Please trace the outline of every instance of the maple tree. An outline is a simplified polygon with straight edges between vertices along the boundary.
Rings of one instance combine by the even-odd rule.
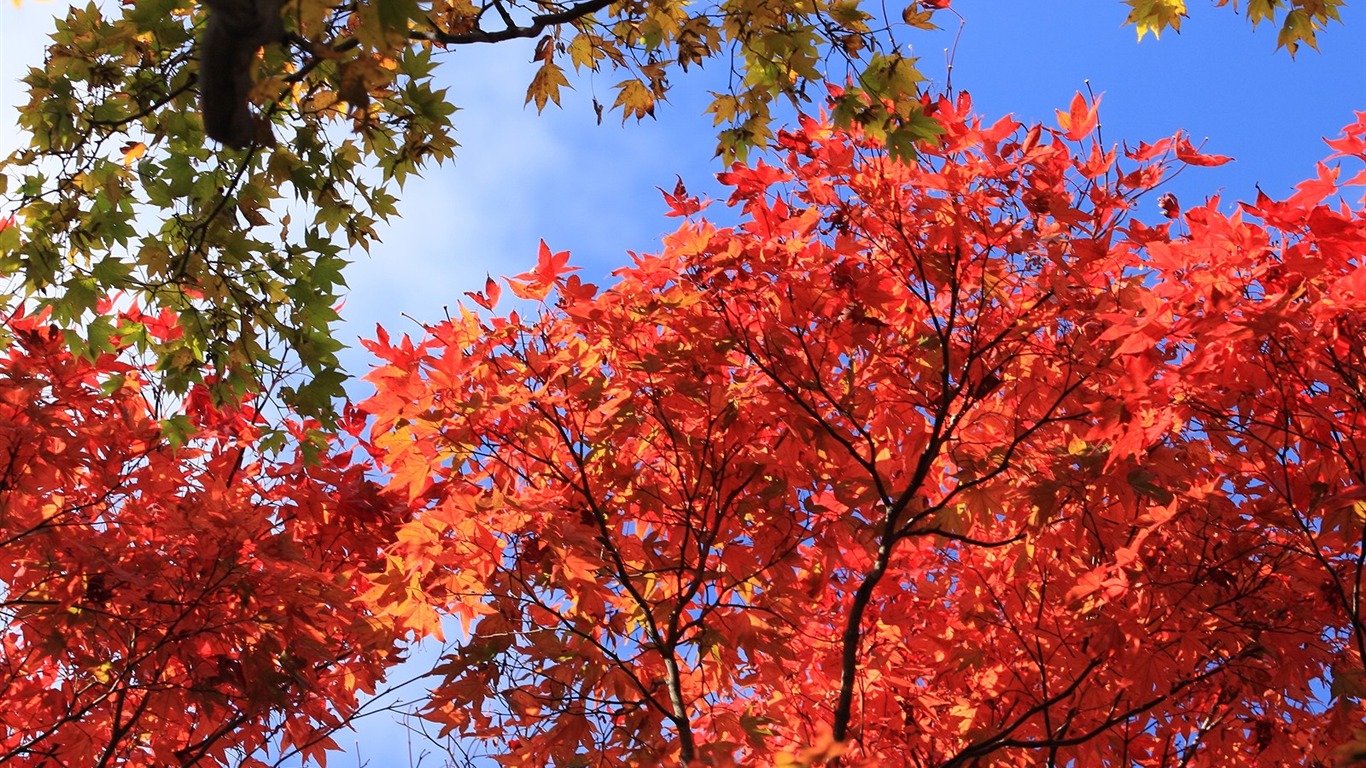
[[[1096,140],[1097,105],[1078,95],[1054,129],[973,118],[967,97],[923,102],[945,132],[910,161],[891,156],[880,141],[812,118],[778,137],[779,159],[725,173],[742,224],[713,226],[681,184],[666,199],[683,224],[655,255],[638,255],[606,290],[581,281],[565,254],[543,246],[536,269],[469,295],[474,303],[416,340],[381,334],[367,346],[380,358],[364,441],[386,475],[387,492],[412,510],[376,583],[377,609],[417,634],[441,631],[440,616],[459,620],[458,648],[441,660],[426,718],[505,765],[1331,766],[1361,753],[1366,515],[1366,209],[1328,202],[1347,185],[1328,164],[1290,198],[1230,207],[1215,198],[1187,208],[1167,194],[1156,225],[1137,217],[1138,203],[1180,167],[1222,164],[1180,136],[1119,151]],[[1366,113],[1333,145],[1339,157],[1366,160]]]
[[[329,735],[350,722],[399,655],[394,625],[375,616],[358,597],[370,587],[364,575],[393,536],[399,509],[384,500],[349,454],[335,450],[314,460],[262,457],[258,438],[263,422],[250,401],[214,407],[205,388],[192,389],[174,416],[134,352],[142,341],[182,332],[173,315],[105,307],[92,326],[109,331],[119,352],[84,358],[71,355],[61,332],[44,314],[10,315],[5,325],[13,341],[0,358],[0,730],[0,762],[17,765],[128,766],[213,765],[263,766],[299,756],[318,759],[336,746]]]
[[[972,118],[968,101],[924,99],[915,60],[896,53],[900,30],[933,25],[948,2],[917,0],[887,11],[858,3],[383,1],[285,4],[288,39],[253,60],[260,143],[244,152],[206,148],[193,86],[202,9],[194,3],[144,1],[73,8],[60,23],[19,118],[29,141],[0,172],[0,274],[11,277],[0,344],[0,761],[39,765],[320,763],[410,640],[460,627],[424,714],[453,738],[475,737],[501,765],[1330,765],[1364,757],[1366,474],[1362,430],[1366,283],[1363,210],[1329,201],[1347,185],[1327,163],[1287,201],[1261,197],[1231,213],[1216,199],[1188,209],[1164,194],[1159,225],[1138,222],[1134,206],[1180,166],[1220,163],[1180,136],[1120,153],[1096,141],[1096,104],[1078,97],[1051,130]],[[432,80],[444,49],[535,38],[531,105],[559,104],[570,70],[623,72],[610,107],[626,119],[652,116],[677,73],[729,56],[738,76],[712,103],[723,157],[768,144],[774,103],[804,101],[829,76],[830,117],[777,136],[782,160],[726,173],[746,223],[719,229],[679,184],[669,203],[687,222],[656,256],[640,256],[609,290],[587,285],[547,246],[536,269],[471,296],[476,305],[418,340],[377,338],[376,396],[340,418],[370,456],[352,454],[309,419],[279,425],[260,416],[279,380],[296,412],[330,421],[342,378],[333,331],[347,248],[366,248],[398,206],[394,185],[454,152],[451,105]],[[1277,44],[1293,52],[1338,16],[1341,0],[1214,1],[1282,28]],[[1127,0],[1138,36],[1180,27],[1184,0]],[[1366,159],[1366,117],[1332,144],[1338,158]],[[504,286],[524,303],[499,314]]]
[[[329,422],[343,382],[333,331],[347,253],[373,244],[379,224],[397,214],[396,186],[421,169],[453,155],[452,105],[433,79],[443,52],[460,46],[533,39],[536,69],[525,98],[539,110],[559,102],[572,74],[620,73],[606,108],[637,119],[654,114],[676,75],[719,60],[734,73],[711,101],[722,156],[731,157],[767,143],[776,102],[805,103],[813,81],[850,81],[834,112],[838,125],[857,126],[903,153],[938,129],[918,107],[923,77],[900,47],[908,33],[937,24],[948,5],[945,0],[907,0],[894,9],[857,1],[687,3],[680,0],[635,1],[383,0],[284,3],[286,43],[267,46],[254,64],[253,100],[262,118],[262,143],[243,153],[206,148],[195,88],[203,7],[179,0],[142,0],[108,6],[74,5],[58,25],[43,62],[26,76],[30,99],[18,117],[28,143],[4,162],[0,192],[26,225],[0,240],[0,272],[21,277],[24,291],[49,305],[51,318],[98,354],[108,340],[83,334],[83,316],[100,298],[119,291],[180,315],[185,333],[159,346],[165,385],[181,392],[210,376],[214,396],[229,403],[285,373],[302,372],[281,393],[286,404]],[[1313,44],[1321,27],[1336,18],[1341,0],[1252,0],[1245,8],[1251,21],[1281,24],[1281,45]],[[1131,21],[1141,34],[1179,26],[1185,0],[1128,0]]]

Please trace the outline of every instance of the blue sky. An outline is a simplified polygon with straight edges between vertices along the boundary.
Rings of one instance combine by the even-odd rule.
[[[494,46],[465,47],[448,53],[441,74],[455,104],[460,149],[455,161],[410,181],[400,195],[403,218],[390,225],[371,254],[355,253],[342,335],[352,348],[343,359],[353,373],[363,372],[369,361],[354,341],[382,323],[392,332],[417,331],[414,321],[436,320],[467,291],[482,287],[485,275],[516,274],[533,264],[539,238],[558,250],[569,249],[589,280],[603,281],[611,270],[628,262],[627,250],[652,251],[677,222],[666,218],[657,187],[672,188],[677,173],[694,192],[722,194],[713,176],[724,168],[713,158],[715,128],[704,114],[709,71],[676,77],[674,93],[655,121],[625,124],[611,115],[598,126],[590,98],[611,102],[612,73],[574,80],[576,91],[565,93],[564,108],[539,115],[523,104],[533,42],[515,41]],[[1295,60],[1275,48],[1275,28],[1250,29],[1245,18],[1196,0],[1182,32],[1140,42],[1123,21],[1128,9],[1118,0],[957,0],[954,8],[966,18],[953,57],[952,86],[971,92],[978,110],[992,118],[1011,112],[1024,121],[1048,120],[1087,84],[1103,97],[1101,116],[1107,142],[1154,140],[1184,127],[1210,151],[1234,156],[1237,162],[1215,169],[1190,169],[1173,187],[1186,204],[1216,192],[1228,200],[1252,197],[1256,183],[1271,194],[1284,193],[1328,153],[1319,138],[1336,135],[1366,103],[1366,13],[1358,5],[1344,9],[1344,22],[1323,32],[1319,52],[1304,48]],[[41,57],[42,40],[61,4],[26,1],[20,7],[0,3],[0,100],[13,106],[22,100],[16,80]],[[940,33],[904,36],[937,88],[945,83],[947,50],[958,31],[956,16],[939,14],[949,28]],[[0,150],[9,151],[17,139],[8,116]]]
[[[356,332],[365,333],[372,319],[393,318],[401,310],[418,319],[435,319],[465,291],[480,288],[485,274],[515,274],[534,262],[537,240],[543,238],[556,250],[569,249],[589,279],[599,280],[628,261],[627,250],[651,251],[673,226],[655,187],[671,188],[677,173],[693,191],[722,194],[713,177],[724,168],[713,157],[714,129],[705,115],[707,76],[676,78],[671,103],[658,109],[659,120],[624,125],[610,116],[599,127],[592,112],[591,95],[608,102],[613,75],[577,80],[562,109],[540,115],[522,106],[531,46],[456,50],[444,72],[456,104],[461,150],[455,162],[410,185],[403,196],[404,221],[395,224],[370,260],[362,256],[351,273],[352,297],[347,313]],[[1195,3],[1181,33],[1138,42],[1121,3],[1092,0],[960,0],[955,6],[966,20],[953,59],[952,86],[970,91],[979,110],[992,118],[1008,112],[1025,121],[1048,120],[1087,84],[1102,96],[1102,126],[1107,142],[1155,140],[1183,128],[1210,151],[1234,156],[1237,162],[1215,169],[1189,169],[1173,188],[1188,203],[1218,192],[1227,200],[1252,197],[1258,183],[1271,194],[1287,192],[1296,181],[1312,175],[1313,163],[1328,154],[1320,137],[1336,135],[1366,104],[1366,13],[1355,6],[1344,11],[1344,24],[1325,31],[1318,52],[1304,48],[1296,59],[1275,48],[1275,30],[1267,24],[1253,33],[1243,16]],[[956,25],[942,33],[909,38],[923,71],[942,87],[958,19],[942,15]],[[494,76],[460,77],[471,70]],[[401,321],[389,330],[414,327]]]
[[[659,120],[622,126],[618,117],[597,126],[590,97],[609,102],[616,75],[577,80],[563,107],[540,116],[523,104],[533,42],[518,42],[452,51],[441,73],[458,107],[458,159],[409,182],[400,195],[403,218],[390,226],[371,255],[355,254],[341,335],[351,347],[343,361],[353,373],[363,373],[369,361],[354,341],[382,323],[392,332],[419,332],[414,320],[437,320],[468,291],[482,288],[485,275],[516,274],[534,265],[538,239],[571,252],[589,280],[602,283],[610,271],[629,262],[626,251],[652,251],[677,222],[666,218],[657,187],[672,188],[677,173],[694,192],[722,194],[713,177],[723,169],[713,158],[715,128],[704,114],[708,72],[675,78],[672,101],[658,110]],[[1345,24],[1324,31],[1318,52],[1305,48],[1295,60],[1275,48],[1275,28],[1249,29],[1245,18],[1196,0],[1182,32],[1142,41],[1122,23],[1128,9],[1117,0],[957,0],[955,7],[966,19],[953,59],[952,86],[971,92],[978,110],[992,118],[1008,112],[1025,121],[1047,121],[1087,84],[1102,97],[1103,136],[1110,142],[1153,140],[1184,128],[1210,152],[1235,156],[1236,162],[1216,169],[1189,169],[1172,186],[1186,205],[1218,192],[1228,201],[1254,196],[1256,183],[1272,195],[1284,195],[1328,153],[1319,137],[1334,136],[1366,105],[1366,13],[1360,5],[1343,10]],[[40,59],[44,36],[61,4],[28,2],[0,4],[0,101],[13,106],[23,99],[15,80]],[[400,728],[375,723],[337,741],[357,745],[372,768],[412,765],[407,740]],[[941,87],[946,77],[945,52],[958,30],[955,16],[941,14],[953,27],[943,33],[907,36],[926,73]],[[7,152],[18,143],[11,111],[0,134],[0,151]],[[355,756],[341,756],[333,764],[355,765]]]

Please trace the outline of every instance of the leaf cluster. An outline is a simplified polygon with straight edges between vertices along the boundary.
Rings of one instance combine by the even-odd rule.
[[[1218,7],[1230,6],[1234,12],[1243,11],[1254,27],[1264,22],[1279,23],[1277,46],[1294,55],[1302,44],[1317,50],[1318,34],[1331,23],[1340,21],[1340,10],[1347,4],[1342,0],[1246,0],[1245,4],[1236,0],[1215,0],[1214,5]],[[1134,25],[1140,40],[1149,33],[1156,37],[1169,28],[1179,32],[1182,20],[1187,16],[1187,0],[1124,0],[1131,10],[1126,23]]]
[[[152,372],[123,355],[134,335],[172,336],[182,331],[168,312],[148,317],[135,309],[100,315],[114,331],[105,351],[89,357],[72,355],[59,328],[43,313],[10,317],[5,326],[13,341],[0,360],[0,685],[0,761],[23,765],[265,765],[269,758],[314,758],[337,746],[329,735],[349,722],[398,656],[394,626],[379,619],[358,598],[369,585],[363,574],[393,535],[398,509],[386,503],[345,452],[271,460],[259,454],[263,420],[250,401],[215,405],[207,386],[194,387],[169,419]],[[291,434],[300,441],[305,430],[295,424]]]

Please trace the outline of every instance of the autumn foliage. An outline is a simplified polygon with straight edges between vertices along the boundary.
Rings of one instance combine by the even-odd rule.
[[[101,298],[85,320],[92,342],[79,355],[45,311],[10,315],[0,365],[0,758],[21,765],[250,765],[323,759],[411,638],[447,637],[423,714],[465,751],[505,766],[1347,766],[1366,757],[1366,610],[1366,207],[1350,198],[1365,182],[1366,113],[1330,144],[1333,154],[1287,199],[1181,201],[1165,184],[1177,170],[1224,163],[1181,136],[1119,149],[1097,140],[1098,105],[1078,95],[1052,129],[974,118],[967,96],[920,104],[946,131],[911,161],[893,158],[880,140],[812,118],[780,136],[775,161],[728,171],[732,225],[717,224],[681,183],[664,197],[682,224],[656,255],[637,255],[606,289],[583,282],[565,253],[542,247],[536,268],[469,294],[472,303],[416,340],[377,333],[373,397],[344,413],[344,434],[313,456],[317,425],[286,422],[294,450],[281,451],[252,397],[224,403],[212,368],[181,399],[145,363],[184,332],[176,315]]]
[[[741,223],[718,227],[681,185],[666,198],[683,223],[657,255],[637,256],[606,290],[581,281],[565,255],[543,247],[538,268],[472,295],[474,305],[415,340],[378,335],[366,446],[411,514],[375,583],[376,609],[417,633],[441,632],[441,616],[457,619],[457,649],[442,660],[427,717],[510,766],[579,765],[1247,766],[1335,764],[1350,759],[1362,720],[1366,499],[1366,211],[1335,199],[1345,184],[1329,164],[1287,200],[1182,202],[1149,194],[1181,167],[1220,164],[1181,136],[1119,150],[1096,141],[1096,105],[1078,97],[1053,129],[976,119],[966,98],[925,103],[947,132],[911,163],[891,159],[876,142],[811,119],[779,137],[780,159],[725,173]],[[1336,158],[1366,160],[1366,115],[1333,144]]]
[[[398,655],[393,625],[377,619],[356,597],[368,586],[362,572],[393,537],[396,510],[344,451],[312,461],[263,458],[256,450],[262,421],[249,401],[215,409],[203,388],[192,391],[173,419],[150,371],[135,363],[134,343],[180,332],[170,313],[114,312],[105,304],[100,318],[113,333],[119,354],[73,357],[60,332],[43,316],[11,316],[5,327],[9,343],[0,364],[0,763],[40,766],[260,765],[284,756],[318,756],[335,745],[328,735],[347,721]],[[171,438],[177,430],[194,435],[188,442]]]
[[[309,0],[292,2],[245,0],[129,0],[105,3],[73,3],[56,23],[43,57],[22,75],[28,98],[16,113],[15,151],[0,160],[0,217],[15,214],[27,225],[0,237],[0,269],[14,284],[0,287],[0,300],[40,301],[79,347],[102,346],[108,339],[88,333],[83,319],[101,297],[120,294],[188,318],[180,336],[152,347],[164,384],[181,396],[207,375],[232,384],[221,400],[229,404],[247,388],[261,390],[296,370],[307,372],[273,393],[291,409],[333,426],[344,382],[336,307],[345,293],[344,266],[378,240],[398,212],[403,182],[456,156],[457,107],[442,82],[467,81],[492,90],[509,87],[505,67],[449,62],[461,47],[518,46],[535,68],[510,86],[538,111],[563,102],[590,120],[668,118],[667,101],[700,77],[717,135],[716,152],[729,160],[770,145],[774,129],[791,107],[815,108],[826,80],[847,84],[831,111],[833,123],[879,137],[890,152],[906,155],[939,130],[918,99],[930,80],[912,51],[941,48],[927,32],[963,21],[948,0],[907,0],[891,4],[858,0]],[[201,63],[218,53],[202,42],[214,13],[273,30],[276,20],[255,19],[261,8],[279,16],[285,34],[250,35],[263,49],[232,65],[250,84],[252,146],[239,151],[206,139],[200,106]],[[1314,47],[1338,20],[1345,0],[1213,0],[1212,5],[1278,31],[1277,48]],[[1188,0],[1111,0],[1094,10],[1130,24],[1139,38],[1182,29]],[[1009,3],[980,12],[1045,17],[1061,26],[1093,10],[1086,6],[1058,10]]]

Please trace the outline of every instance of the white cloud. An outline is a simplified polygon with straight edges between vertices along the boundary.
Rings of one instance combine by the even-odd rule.
[[[423,178],[411,180],[399,194],[401,218],[380,234],[384,241],[368,257],[359,253],[347,274],[349,286],[344,339],[372,335],[377,321],[394,333],[418,330],[405,314],[421,321],[438,320],[470,291],[483,289],[486,274],[495,277],[523,272],[535,263],[538,242],[543,239],[555,250],[572,250],[575,264],[585,265],[585,279],[601,282],[613,268],[627,263],[626,250],[652,250],[673,225],[663,217],[664,206],[656,186],[671,189],[677,172],[701,190],[713,175],[714,130],[695,102],[688,107],[661,106],[662,121],[621,126],[619,117],[607,115],[603,125],[597,125],[586,80],[575,84],[583,91],[565,93],[565,110],[550,108],[541,115],[522,101],[534,70],[528,62],[533,44],[529,42],[463,48],[446,54],[438,75],[459,111],[455,116],[459,146],[454,163],[428,169]],[[353,350],[345,360],[358,373],[366,360]],[[612,98],[599,91],[599,100]]]
[[[0,30],[4,30],[0,50],[0,104],[6,108],[0,140],[0,156],[6,156],[21,145],[22,138],[17,126],[17,107],[27,102],[26,88],[19,81],[31,68],[41,63],[48,36],[54,29],[53,14],[65,10],[65,6],[59,6],[51,3],[29,2],[16,6],[9,1],[0,3]]]

